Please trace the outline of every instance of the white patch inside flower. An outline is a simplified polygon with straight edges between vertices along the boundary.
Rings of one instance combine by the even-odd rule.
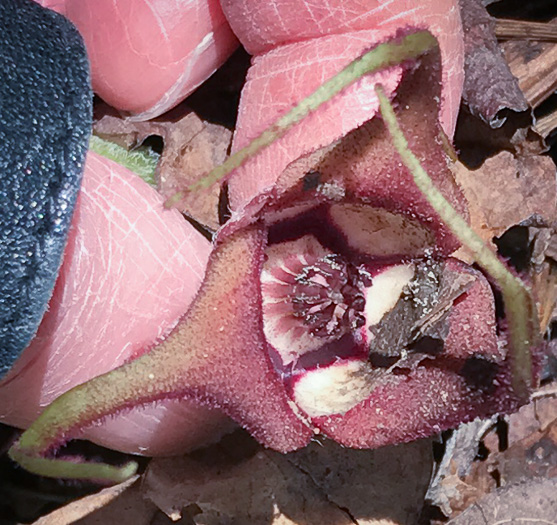
[[[366,288],[365,295],[366,304],[365,309],[366,327],[372,326],[380,322],[384,315],[393,309],[400,297],[405,286],[414,278],[415,268],[413,264],[394,265],[373,277],[373,282],[371,286]]]
[[[373,386],[369,379],[369,368],[366,362],[360,361],[346,361],[333,364],[323,368],[319,368],[305,372],[295,384],[294,389],[294,399],[298,406],[310,417],[325,416],[335,414],[343,414],[365,399],[372,393]]]
[[[305,212],[308,212],[315,207],[315,203],[305,203],[296,205],[283,209],[274,211],[270,211],[266,213],[265,218],[265,222],[269,225],[275,224],[279,222],[284,220],[291,219],[300,215]]]
[[[425,250],[433,244],[434,240],[433,235],[417,222],[401,215],[390,212],[384,209],[354,204],[335,204],[330,207],[330,218],[335,225],[345,236],[350,246],[362,252],[374,256],[407,255],[415,256],[424,254]]]

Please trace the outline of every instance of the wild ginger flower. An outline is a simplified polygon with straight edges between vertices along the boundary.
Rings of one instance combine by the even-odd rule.
[[[229,180],[237,208],[231,221],[219,231],[200,292],[179,324],[161,343],[141,358],[78,389],[87,400],[76,412],[75,393],[64,397],[44,413],[45,440],[30,445],[27,451],[43,454],[69,427],[77,429],[129,407],[179,398],[223,411],[248,429],[260,442],[283,452],[300,448],[319,432],[349,446],[367,447],[404,441],[436,432],[479,415],[510,409],[515,403],[509,384],[508,364],[497,342],[492,291],[481,274],[448,257],[458,244],[428,205],[392,147],[389,136],[379,118],[374,118],[341,140],[263,175],[264,184],[240,170]],[[435,54],[396,69],[394,87],[400,122],[413,148],[448,200],[464,215],[464,201],[448,170],[438,115],[440,64]],[[58,409],[69,418],[51,418]],[[247,192],[237,189],[251,185]]]

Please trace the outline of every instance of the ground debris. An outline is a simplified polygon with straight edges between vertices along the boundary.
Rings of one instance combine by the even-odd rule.
[[[530,482],[544,478],[553,479],[557,477],[557,385],[553,383],[542,388],[534,396],[533,400],[517,412],[498,420],[478,421],[460,427],[448,440],[444,457],[428,493],[429,501],[440,508],[447,517],[457,518],[453,523],[484,523],[471,521],[459,522],[461,512],[463,516],[489,498],[502,498],[500,502],[496,499],[489,499],[490,503],[505,509],[509,504],[503,500],[505,492],[498,491],[502,487],[509,487],[519,484],[526,487]]]
[[[502,114],[503,109],[518,113],[529,112],[529,107],[526,99],[508,66],[497,43],[495,32],[495,19],[490,16],[480,0],[460,0],[461,12],[465,40],[465,80],[463,96],[463,101],[473,115],[480,118],[494,128],[500,128],[510,116],[509,112]]]
[[[508,30],[504,33],[506,40],[502,45],[502,50],[513,74],[518,80],[519,85],[531,107],[536,110],[535,130],[546,139],[557,126],[557,109],[554,104],[545,109],[541,106],[554,94],[557,87],[557,19],[548,22],[544,23],[524,21],[507,21],[503,26]]]
[[[153,120],[145,122],[135,122],[121,117],[105,106],[99,107],[93,131],[99,136],[129,149],[139,146],[148,138],[159,137],[164,141],[161,156],[156,170],[157,188],[164,197],[169,198],[181,191],[186,191],[186,195],[173,206],[212,231],[219,227],[218,204],[221,188],[217,185],[206,191],[197,191],[193,194],[187,194],[188,187],[208,173],[215,166],[221,164],[226,160],[232,137],[232,131],[221,125],[205,121],[183,104]]]
[[[82,498],[68,504],[37,520],[33,525],[69,525],[75,523],[83,525],[93,525],[98,524],[108,525],[132,522],[138,525],[149,525],[152,517],[157,511],[156,507],[143,499],[139,490],[138,475],[121,484],[104,489],[99,492]]]
[[[557,479],[550,479],[532,480],[519,484],[499,489],[483,498],[468,509],[457,518],[448,522],[448,525],[499,525],[503,523],[553,524],[557,513],[557,500],[554,496],[557,492]]]
[[[488,244],[492,243],[494,237],[499,237],[510,228],[522,223],[534,216],[539,216],[548,224],[555,222],[557,211],[557,190],[555,182],[555,165],[552,159],[546,156],[536,155],[527,156],[515,155],[508,151],[504,151],[486,160],[478,169],[470,170],[460,163],[453,164],[453,172],[457,181],[464,191],[469,204],[472,227]]]
[[[412,524],[417,522],[431,470],[431,444],[429,440],[418,441],[411,444],[385,448],[377,451],[362,451],[346,449],[332,442],[315,443],[296,453],[285,455],[262,449],[240,432],[210,450],[184,458],[154,460],[147,471],[144,483],[145,495],[175,521],[189,512],[193,523],[201,525],[232,523],[240,525],[265,524],[342,524],[379,525]],[[242,448],[250,450],[243,458],[239,452]]]

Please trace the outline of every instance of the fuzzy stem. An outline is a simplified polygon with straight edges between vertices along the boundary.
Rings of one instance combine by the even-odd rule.
[[[81,462],[46,457],[50,452],[75,434],[77,430],[103,418],[137,402],[147,402],[165,394],[167,389],[165,384],[148,380],[157,362],[150,353],[137,360],[112,371],[108,372],[70,390],[59,397],[46,408],[35,422],[22,435],[19,440],[9,451],[9,456],[26,469],[38,475],[57,478],[90,479],[111,483],[120,483],[135,474],[138,466],[134,461],[119,467],[98,463]],[[131,385],[129,379],[135,370],[135,381]],[[139,392],[143,392],[144,400],[140,397]]]
[[[189,187],[187,192],[191,192],[205,189],[222,179],[281,137],[291,128],[353,83],[365,75],[414,59],[439,45],[436,40],[428,31],[420,31],[403,37],[393,42],[389,42],[378,45],[351,63],[345,68],[318,88],[311,94],[254,139],[249,145],[232,155],[221,165],[215,168],[204,177]],[[185,196],[186,192],[178,192],[166,201],[165,206],[170,207],[174,206]]]
[[[261,297],[259,281],[266,237],[262,226],[248,227],[220,241],[209,260],[204,282],[188,311],[164,340],[142,356],[70,390],[51,403],[10,449],[10,456],[27,469],[38,474],[53,477],[96,479],[114,483],[133,475],[136,467],[133,463],[120,467],[90,463],[77,463],[52,457],[62,443],[79,435],[82,429],[124,410],[156,401],[175,399],[193,399],[220,407],[247,428],[257,430],[261,442],[265,445],[285,452],[306,445],[313,432],[293,411],[281,381],[265,351],[264,335],[259,316]],[[249,385],[245,382],[249,372]]]
[[[142,147],[129,151],[115,143],[102,139],[95,135],[91,135],[89,145],[90,150],[100,155],[116,162],[120,164],[141,177],[146,182],[153,187],[156,186],[155,175],[157,164],[159,160],[159,155],[145,147]]]
[[[137,464],[134,462],[130,462],[121,467],[117,467],[101,463],[97,464],[89,463],[78,463],[66,460],[45,458],[34,455],[30,455],[13,447],[9,452],[9,457],[21,465],[25,469],[38,475],[57,478],[64,478],[94,480],[101,482],[107,482],[111,484],[117,484],[125,481],[135,475],[137,471]]]
[[[399,126],[393,107],[381,87],[377,85],[376,92],[380,103],[381,113],[392,139],[394,145],[404,164],[410,171],[416,184],[427,200],[443,221],[466,248],[472,252],[479,266],[495,280],[501,290],[509,327],[512,364],[512,382],[514,391],[521,401],[528,401],[532,387],[532,362],[530,350],[538,338],[537,319],[531,293],[520,279],[514,276],[464,220],[438,190],[418,159],[409,148],[407,140]]]

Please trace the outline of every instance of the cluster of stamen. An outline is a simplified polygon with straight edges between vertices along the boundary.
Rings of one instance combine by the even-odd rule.
[[[304,266],[294,279],[295,283],[289,296],[293,306],[293,315],[303,321],[312,335],[324,337],[339,336],[346,332],[355,330],[364,325],[365,320],[362,314],[366,303],[361,288],[371,285],[371,278],[368,272],[345,261],[340,255],[333,254],[322,257],[313,264]]]

